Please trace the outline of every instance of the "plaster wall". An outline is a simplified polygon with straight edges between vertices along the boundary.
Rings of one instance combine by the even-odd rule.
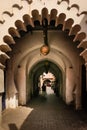
[[[0,69],[0,93],[3,93],[4,91],[4,70]]]

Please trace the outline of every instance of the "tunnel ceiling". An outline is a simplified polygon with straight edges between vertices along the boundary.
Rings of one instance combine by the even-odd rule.
[[[58,66],[54,63],[48,60],[45,60],[41,61],[33,66],[31,69],[30,76],[33,75],[33,76],[37,75],[37,77],[38,77],[44,73],[42,72],[48,73],[49,72],[53,74],[54,74],[54,76],[58,78],[59,73],[63,73],[62,72]]]

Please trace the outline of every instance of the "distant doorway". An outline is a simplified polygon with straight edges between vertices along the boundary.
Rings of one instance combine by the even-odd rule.
[[[52,89],[53,93],[57,94],[55,95],[61,95],[62,97],[63,87],[62,89],[63,84],[62,86],[63,82],[63,74],[60,68],[54,63],[48,60],[44,60],[46,61],[42,61],[38,63],[34,66],[32,68],[30,74],[33,74],[31,75],[30,75],[30,79],[32,79],[31,86],[33,86],[32,89],[32,96],[35,97],[39,95],[40,92],[41,94],[43,83],[45,84],[47,89],[46,90]],[[47,92],[49,93],[48,90]]]

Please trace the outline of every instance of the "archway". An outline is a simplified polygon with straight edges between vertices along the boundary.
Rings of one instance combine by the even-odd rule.
[[[48,10],[47,8],[43,8],[41,14],[43,15],[39,15],[39,11],[37,10],[32,10],[32,15],[33,19],[27,14],[22,15],[23,17],[23,23],[21,20],[17,20],[15,21],[15,25],[17,29],[16,29],[13,27],[9,28],[8,31],[11,36],[5,35],[3,38],[4,42],[8,44],[14,51],[15,46],[11,44],[17,43],[17,38],[20,41],[21,38],[22,40],[24,35],[25,37],[25,34],[32,33],[32,31],[36,30],[40,31],[43,30],[42,23],[44,18],[46,19],[48,23],[48,28],[50,33],[50,29],[52,32],[53,30],[55,35],[55,31],[59,31],[58,34],[59,35],[64,34],[65,36],[63,37],[65,40],[66,41],[71,39],[71,41],[67,41],[71,43],[75,42],[75,45],[70,45],[72,50],[67,49],[69,50],[64,50],[64,44],[60,49],[57,43],[55,46],[55,40],[52,42],[54,43],[50,42],[54,39],[49,40],[51,41],[49,42],[52,43],[51,50],[53,54],[54,52],[56,56],[56,59],[58,55],[59,56],[61,60],[63,57],[62,64],[62,65],[66,67],[62,69],[66,69],[68,67],[71,69],[74,68],[75,70],[74,69],[75,74],[77,70],[75,67],[76,67],[75,63],[76,61],[75,59],[74,64],[71,60],[69,55],[67,55],[71,53],[70,51],[78,53],[78,56],[82,50],[80,51],[75,47],[77,47],[77,45],[79,49],[80,45],[78,46],[78,44],[85,38],[85,34],[84,32],[78,33],[81,29],[80,25],[76,24],[73,27],[74,21],[72,18],[67,18],[69,19],[65,20],[66,18],[66,14],[64,13],[60,13],[57,17],[57,11],[56,9],[52,9],[50,13],[50,19],[48,19]],[[29,52],[28,51],[27,49],[27,52],[25,47],[25,53],[26,53],[30,53],[30,51],[34,51],[34,45],[36,49],[40,50],[38,49],[41,47],[39,43],[37,46],[37,48],[35,44],[31,44],[30,48]],[[23,51],[23,55],[19,56],[22,58],[26,57]],[[68,65],[70,66],[66,65],[68,63],[65,63],[65,59],[71,64]],[[73,59],[73,54],[71,55],[72,59]],[[78,63],[79,61],[79,59],[81,58],[78,58]],[[77,78],[79,74],[76,76]],[[14,82],[13,85],[14,86],[15,86]],[[59,40],[60,39],[55,39],[57,40]],[[72,49],[74,47],[73,46],[76,48]],[[14,53],[14,52],[15,51],[11,52]],[[30,39],[32,40],[31,37]],[[63,46],[63,51],[62,49]],[[65,56],[66,58],[64,59]],[[77,72],[79,73],[81,72]],[[75,79],[77,80],[79,79]],[[75,81],[77,82],[79,81]],[[79,83],[75,83],[77,84]],[[78,86],[80,86],[79,84]],[[57,38],[57,35],[56,36]],[[21,51],[20,52],[21,54]],[[32,54],[33,56],[33,53]],[[24,54],[24,57],[23,56]],[[15,87],[14,88],[15,90]]]
[[[63,89],[62,96],[64,101],[68,104],[73,100],[73,91],[75,84],[77,89],[76,91],[80,93],[78,94],[79,93],[74,94],[76,95],[75,102],[79,105],[80,100],[79,97],[81,97],[80,91],[81,87],[81,83],[79,81],[80,77],[79,76],[81,72],[79,70],[78,66],[80,67],[81,62],[82,64],[82,60],[79,56],[79,52],[77,49],[75,44],[69,44],[72,43],[72,39],[68,37],[68,39],[67,40],[67,35],[65,32],[54,30],[48,31],[49,41],[50,45],[50,49],[51,49],[48,55],[46,55],[46,57],[40,54],[40,47],[42,46],[43,40],[42,36],[42,31],[41,30],[37,31],[33,31],[33,32],[34,33],[25,35],[24,37],[18,40],[16,45],[13,48],[13,52],[10,53],[11,58],[8,62],[7,78],[13,79],[11,81],[7,79],[7,83],[8,81],[9,83],[7,87],[7,92],[8,90],[11,95],[11,91],[14,95],[13,101],[14,100],[16,100],[16,93],[18,93],[18,97],[20,97],[20,99],[18,99],[19,104],[23,105],[27,104],[26,103],[32,95],[33,78],[32,75],[33,71],[32,67],[34,66],[34,64],[36,69],[36,65],[39,66],[38,63],[43,63],[45,63],[40,61],[48,61],[53,63],[58,66],[59,69],[60,67],[63,73]],[[54,75],[57,67],[52,67],[55,71],[52,72]],[[34,77],[38,77],[33,81],[37,80],[40,75],[40,73]],[[10,73],[9,77],[8,74],[8,73]],[[45,70],[42,71],[42,72],[43,73]],[[8,101],[10,102],[9,98]],[[36,72],[38,71],[34,70]],[[27,97],[28,99],[25,98]],[[29,75],[30,73],[30,77]]]
[[[24,36],[25,33],[32,32],[32,28],[34,29],[38,29],[37,26],[41,27],[43,19],[45,18],[48,20],[49,26],[51,26],[50,30],[56,28],[54,29],[65,31],[63,32],[67,33],[68,38],[72,38],[72,41],[76,43],[77,48],[83,47],[84,50],[82,54],[80,51],[78,54],[79,57],[80,52],[81,54],[85,60],[85,62],[84,61],[80,62],[80,60],[78,60],[77,59],[76,64],[78,64],[77,70],[76,72],[75,66],[75,62],[70,65],[72,66],[67,66],[65,62],[65,60],[64,62],[66,73],[67,76],[65,77],[69,77],[75,68],[74,75],[76,74],[75,79],[75,86],[77,86],[76,89],[75,94],[76,92],[76,106],[80,106],[80,102],[81,90],[80,92],[81,86],[81,76],[80,78],[81,73],[81,68],[80,63],[84,63],[83,64],[86,62],[86,52],[87,50],[85,49],[87,46],[87,40],[85,40],[86,36],[86,33],[84,29],[81,29],[80,22],[75,22],[78,21],[82,19],[79,17],[82,14],[86,14],[86,12],[85,11],[80,14],[75,15],[74,19],[72,19],[72,17],[68,14],[72,14],[69,12],[72,12],[71,9],[73,7],[79,10],[79,7],[76,5],[75,4],[70,7],[69,7],[63,11],[67,13],[63,13],[62,11],[58,12],[59,14],[57,15],[58,8],[59,10],[58,6],[53,6],[57,8],[55,9],[52,8],[54,7],[49,8],[48,6],[44,8],[42,7],[38,10],[34,8],[36,10],[32,10],[32,16],[31,18],[30,14],[25,14],[30,11],[29,10],[25,11],[24,6],[26,7],[30,7],[31,6],[30,5],[33,1],[32,2],[27,1],[27,2],[29,5],[29,6],[25,6],[25,3],[23,7],[19,5],[20,4],[13,4],[12,8],[15,8],[20,12],[22,12],[23,11],[19,11],[20,10],[23,8],[24,10],[23,14],[18,12],[18,18],[16,17],[17,15],[14,17],[14,14],[16,14],[17,14],[15,10],[14,13],[10,14],[12,13],[8,11],[6,11],[1,14],[5,14],[11,17],[11,24],[9,24],[10,18],[7,20],[7,24],[3,19],[2,24],[5,22],[4,27],[5,30],[6,29],[5,33],[4,31],[2,32],[0,49],[1,51],[1,58],[0,62],[1,74],[1,81],[3,82],[4,75],[3,74],[3,70],[4,66],[6,66],[5,62],[9,57],[7,52],[14,48],[14,45],[11,44],[17,43],[16,42],[15,38],[20,39]],[[8,92],[14,95],[14,90],[16,94],[17,92],[15,85],[14,80],[14,78],[12,74],[11,81],[12,85],[9,85],[12,89],[9,90],[13,90]],[[59,47],[53,45],[51,49],[54,51],[56,50],[56,52],[59,52],[55,54],[61,53],[63,51],[59,51],[57,47]],[[66,78],[66,86],[69,86],[69,85],[73,86],[73,84],[74,83],[69,84],[69,78]],[[66,98],[70,99],[69,96],[69,92],[66,92]],[[60,5],[64,1],[56,3],[56,4]],[[71,75],[70,79],[73,83],[73,80],[71,77],[75,77]],[[14,100],[16,100],[16,96],[14,96]],[[10,71],[10,75],[11,77],[11,72],[13,71]],[[68,87],[67,88],[65,91],[69,89]],[[9,27],[12,25],[12,26],[10,29]],[[64,57],[65,55],[67,53],[64,53]],[[50,14],[47,13],[50,11]],[[15,23],[15,26],[12,24]],[[17,66],[20,68],[20,65]],[[0,87],[4,86],[4,82],[3,85]],[[40,46],[36,48],[38,49]],[[11,69],[13,68],[9,68],[9,70]],[[19,14],[21,14],[23,15],[20,15]],[[69,59],[71,62],[70,58]],[[10,99],[11,101],[11,96]],[[76,17],[76,21],[75,20]],[[85,23],[84,21],[83,23]],[[64,60],[64,58],[62,59]],[[77,63],[78,61],[79,63]],[[80,71],[78,71],[79,69]],[[26,78],[25,76],[24,78]],[[69,3],[68,4],[69,6]],[[2,28],[3,30],[3,27]],[[13,99],[13,96],[12,97]]]
[[[44,76],[43,73],[47,74],[50,73],[54,74],[55,78],[54,82],[55,81],[56,82],[55,86],[56,84],[55,88],[56,86],[56,92],[55,92],[57,96],[58,94],[63,97],[63,93],[64,89],[63,91],[63,86],[64,82],[63,84],[64,80],[63,79],[64,75],[62,71],[56,64],[49,60],[44,60],[42,61],[41,61],[33,66],[30,72],[29,77],[31,77],[33,82],[32,81],[32,85],[30,86],[34,87],[30,90],[32,90],[32,94],[33,96],[37,96],[39,93],[39,88],[38,90],[39,85],[38,87],[39,80],[41,75]],[[49,75],[47,79],[49,79],[50,81],[50,79]],[[42,83],[41,86],[42,88]],[[42,79],[43,81],[43,78]]]

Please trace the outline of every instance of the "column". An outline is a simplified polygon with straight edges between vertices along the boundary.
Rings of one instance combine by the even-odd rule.
[[[86,92],[87,90],[87,49],[86,49],[79,55],[82,56],[85,61],[86,71]]]
[[[10,59],[7,64],[6,73],[6,108],[16,108],[18,105],[17,92],[17,91],[14,80],[14,59]]]
[[[18,90],[18,100],[20,105],[25,105],[26,103],[26,78],[25,67],[24,67],[20,65],[19,64],[17,72],[15,76],[16,76],[16,83]]]
[[[81,94],[82,88],[81,83],[82,85],[81,81],[82,83],[81,78],[82,69],[81,71],[82,67],[82,66],[81,63],[78,67],[77,73],[76,76],[77,74],[76,79],[76,87],[75,96],[76,94],[75,99],[75,104],[76,110],[78,110],[82,109],[82,104],[81,100],[82,96],[81,98],[82,95]]]
[[[2,115],[2,94],[4,91],[4,67],[1,63],[0,66],[0,129],[3,129],[1,127]]]
[[[76,96],[75,99],[76,97],[75,104],[76,110],[80,110],[82,108],[81,101],[81,82],[80,77],[77,77],[76,92]]]
[[[74,72],[72,67],[70,68],[66,68],[66,87],[65,92],[66,90],[65,94],[66,92],[66,102],[67,104],[71,104],[72,103],[74,99],[73,98],[73,90],[75,86],[75,77]]]

